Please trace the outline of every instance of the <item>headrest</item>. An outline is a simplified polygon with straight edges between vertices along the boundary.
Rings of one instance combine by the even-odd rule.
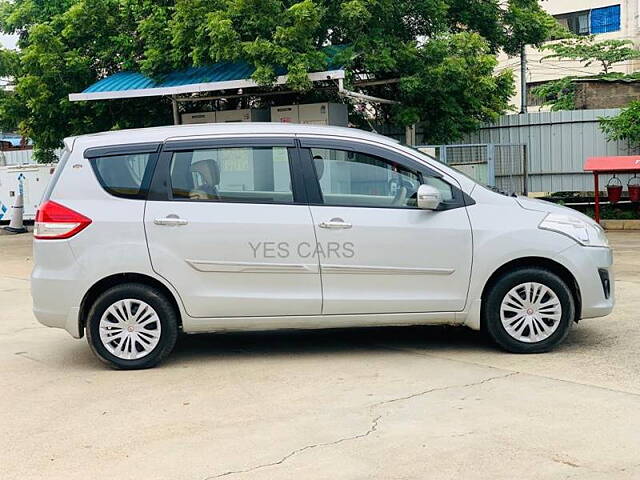
[[[212,186],[217,186],[220,182],[220,169],[217,161],[213,159],[203,159],[191,164],[191,171],[198,173],[204,177],[206,183]]]
[[[323,157],[319,155],[315,155],[313,158],[317,175],[319,181],[322,177],[324,172],[324,162]]]

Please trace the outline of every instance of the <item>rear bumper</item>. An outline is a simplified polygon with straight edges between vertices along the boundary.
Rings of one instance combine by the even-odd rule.
[[[34,305],[33,311],[36,318],[41,324],[49,327],[62,328],[75,338],[82,338],[84,332],[80,329],[79,314],[79,307],[72,307],[65,315],[55,311],[38,310]]]
[[[615,284],[612,266],[613,262],[612,249],[602,247],[585,247],[576,245],[564,250],[557,259],[566,266],[573,274],[580,290],[582,305],[580,318],[592,318],[605,316],[612,312],[615,302]],[[608,279],[608,287],[606,284],[605,279]]]
[[[78,265],[67,242],[63,241],[47,240],[42,241],[34,240],[34,249],[35,265],[31,277],[31,292],[33,300],[33,311],[36,318],[39,322],[46,326],[65,329],[75,338],[82,338],[78,315],[82,290],[76,279],[81,278]],[[39,242],[46,242],[46,255],[41,250]]]

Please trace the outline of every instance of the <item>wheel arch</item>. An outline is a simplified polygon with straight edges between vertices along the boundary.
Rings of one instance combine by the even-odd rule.
[[[580,289],[576,279],[569,269],[560,263],[551,259],[543,257],[530,256],[513,259],[497,268],[490,276],[486,282],[482,291],[481,302],[480,328],[484,329],[483,321],[486,295],[489,290],[504,273],[516,269],[530,267],[542,268],[548,270],[557,275],[567,284],[573,296],[575,303],[575,316],[574,321],[578,321],[581,315],[582,303]]]
[[[116,285],[124,283],[137,283],[156,288],[162,292],[172,305],[176,313],[178,320],[178,327],[182,329],[182,317],[180,308],[175,294],[163,283],[157,279],[145,274],[130,272],[124,272],[110,275],[94,283],[85,294],[81,302],[78,318],[80,335],[83,335],[86,327],[86,321],[89,310],[99,295],[108,289]]]

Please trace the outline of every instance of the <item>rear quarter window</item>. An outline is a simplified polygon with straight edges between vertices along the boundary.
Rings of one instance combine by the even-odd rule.
[[[71,154],[71,151],[65,148],[62,153],[59,161],[55,168],[55,171],[46,188],[40,203],[43,203],[49,200],[54,189]]]
[[[101,157],[91,158],[90,161],[92,168],[102,188],[110,194],[118,197],[134,199],[145,199],[147,195],[151,178],[152,171],[155,164],[155,160],[156,154],[148,153],[141,154],[131,154],[113,155]]]

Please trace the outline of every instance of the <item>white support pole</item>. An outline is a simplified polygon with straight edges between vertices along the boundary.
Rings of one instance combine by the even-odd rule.
[[[411,124],[413,125],[407,125],[405,130],[406,140],[406,144],[410,146],[412,146],[416,145],[416,128],[415,124]]]
[[[179,112],[178,107],[178,103],[175,95],[172,95],[171,98],[172,105],[173,117],[174,125],[178,125],[181,123],[180,120]]]
[[[339,95],[357,100],[363,101],[371,103],[394,104],[399,104],[400,102],[396,101],[368,95],[353,91],[345,89],[343,79],[338,79],[338,91]]]

